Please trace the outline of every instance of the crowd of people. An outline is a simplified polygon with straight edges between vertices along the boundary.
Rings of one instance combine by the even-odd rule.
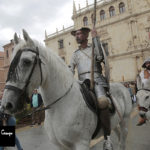
[[[136,82],[129,82],[131,83],[126,82],[125,84],[124,82],[124,85],[128,90],[130,94],[132,102],[132,104],[135,104],[136,102],[136,95],[137,89]]]

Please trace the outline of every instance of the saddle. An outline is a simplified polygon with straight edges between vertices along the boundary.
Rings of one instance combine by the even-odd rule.
[[[81,83],[80,84],[80,90],[82,94],[85,101],[85,102],[90,110],[97,116],[97,125],[95,130],[92,136],[92,139],[94,139],[97,135],[101,128],[100,117],[100,110],[98,104],[98,103],[94,90],[91,90],[90,87],[90,81],[91,80],[87,79],[85,80]],[[112,104],[112,99],[111,95],[107,92],[107,98],[108,96],[111,101],[112,109],[111,107],[110,112],[112,115],[115,111],[115,108],[113,102]]]

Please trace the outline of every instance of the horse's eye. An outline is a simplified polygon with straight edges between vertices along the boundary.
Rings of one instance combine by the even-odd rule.
[[[31,62],[29,59],[24,59],[22,62],[23,65],[26,66],[30,66]]]
[[[149,96],[146,96],[145,99],[149,99]]]

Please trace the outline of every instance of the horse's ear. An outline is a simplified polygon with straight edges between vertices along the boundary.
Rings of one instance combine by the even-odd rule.
[[[17,45],[19,43],[19,39],[16,33],[14,35],[14,43]]]
[[[29,44],[33,44],[34,43],[30,37],[29,36],[27,32],[23,29],[23,36],[25,41]]]
[[[138,73],[136,80],[137,78],[137,88],[138,90],[143,88],[143,86],[140,75]]]

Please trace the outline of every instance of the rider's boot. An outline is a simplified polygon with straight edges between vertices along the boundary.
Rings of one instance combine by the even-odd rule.
[[[113,146],[111,140],[110,141],[110,136],[107,136],[107,139],[104,140],[103,146],[103,150],[113,150]]]
[[[111,141],[110,139],[111,127],[110,118],[109,107],[108,109],[109,105],[109,102],[107,97],[105,96],[102,97],[98,99],[98,100],[100,111],[100,117],[104,133],[104,138],[105,138],[103,146],[103,150],[113,150],[113,146]]]

